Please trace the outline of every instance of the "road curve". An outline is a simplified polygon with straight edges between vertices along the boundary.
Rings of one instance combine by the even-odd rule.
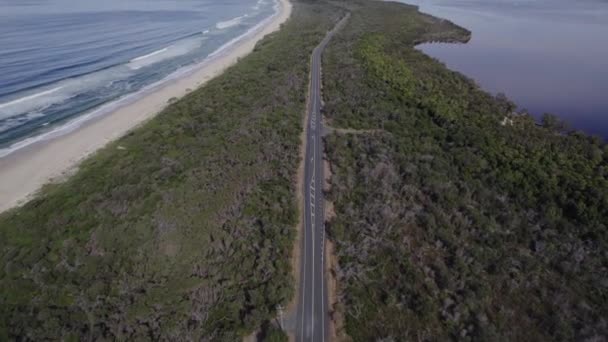
[[[325,238],[323,196],[323,170],[322,123],[320,111],[322,106],[321,87],[321,56],[327,44],[336,31],[342,27],[348,18],[348,14],[330,31],[319,45],[314,49],[311,60],[311,69],[308,106],[307,110],[308,116],[306,139],[305,167],[303,187],[304,197],[304,234],[301,247],[301,256],[299,294],[297,312],[296,341],[324,341],[328,339],[327,333],[329,320],[324,261],[324,244]]]

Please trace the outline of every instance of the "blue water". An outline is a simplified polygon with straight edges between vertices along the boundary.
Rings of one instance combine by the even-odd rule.
[[[421,11],[440,17],[446,18],[472,31],[472,40],[466,44],[421,44],[419,49],[447,64],[449,68],[462,72],[475,80],[485,89],[493,93],[503,92],[523,109],[538,117],[546,112],[558,115],[576,129],[608,138],[608,1],[604,0],[400,0],[405,2],[419,5]]]
[[[69,0],[0,0],[0,156],[14,150],[18,142],[48,132],[106,104],[163,82],[221,52],[234,40],[252,31],[276,12],[277,1],[273,0],[115,0],[93,1]]]

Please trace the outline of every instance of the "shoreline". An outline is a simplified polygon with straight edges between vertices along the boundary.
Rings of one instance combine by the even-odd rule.
[[[172,98],[180,98],[202,86],[236,63],[241,58],[252,52],[257,42],[267,35],[278,30],[291,15],[292,5],[288,0],[279,0],[278,12],[261,22],[261,27],[250,35],[228,43],[225,47],[211,54],[207,60],[196,66],[182,77],[167,82],[154,88],[136,100],[129,101],[124,105],[98,116],[93,116],[74,130],[59,136],[35,142],[1,158],[0,159],[0,212],[22,205],[33,197],[45,183],[61,181],[76,171],[80,162],[109,143],[121,137],[154,117],[167,106]]]

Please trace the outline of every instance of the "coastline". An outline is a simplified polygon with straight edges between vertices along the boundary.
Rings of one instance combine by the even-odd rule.
[[[200,67],[184,76],[171,81],[146,94],[140,98],[98,117],[92,118],[73,131],[60,136],[36,142],[0,159],[0,212],[25,203],[46,183],[60,181],[77,170],[78,164],[87,157],[107,144],[123,136],[131,130],[140,126],[148,120],[152,118],[168,105],[171,98],[180,98],[209,81],[237,62],[241,58],[252,52],[257,42],[267,35],[277,30],[291,16],[292,4],[287,0],[279,0],[278,12],[256,31],[240,40],[230,42],[223,48],[213,53],[208,61],[201,63]]]

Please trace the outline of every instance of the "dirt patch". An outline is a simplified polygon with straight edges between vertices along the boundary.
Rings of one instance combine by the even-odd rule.
[[[243,342],[257,342],[257,336],[259,332],[260,331],[256,330],[249,335],[243,337]]]
[[[381,133],[386,132],[382,129],[362,129],[340,128],[336,128],[329,126],[325,126],[324,128],[327,133],[346,134],[368,134]]]
[[[331,182],[330,184],[331,176],[331,168],[328,160],[324,157],[326,157],[324,154],[323,165],[323,170],[324,182],[323,189],[325,192],[329,192],[331,188]],[[326,217],[326,222],[328,219],[326,215]],[[329,203],[326,200],[325,203]]]
[[[329,336],[331,341],[351,341],[350,337],[346,334],[344,324],[344,311],[342,306],[338,299],[339,286],[336,275],[339,267],[336,256],[334,252],[334,245],[332,241],[328,240],[325,245],[326,247],[326,268],[329,270],[327,280],[327,284],[329,308],[330,319],[329,322]]]
[[[336,215],[334,207],[333,202],[327,201],[323,204],[325,204],[325,214],[326,222],[328,222],[332,220]]]
[[[346,335],[344,327],[344,320],[343,309],[338,299],[339,287],[337,277],[339,266],[333,242],[328,238],[325,242],[326,263],[325,267],[326,269],[328,300],[330,317],[329,324],[329,334],[330,340],[337,341],[350,341],[351,339]],[[323,162],[324,176],[324,191],[328,193],[331,189],[331,166],[328,160],[324,158]],[[330,222],[336,215],[334,208],[333,202],[325,200],[324,205],[325,223]]]

